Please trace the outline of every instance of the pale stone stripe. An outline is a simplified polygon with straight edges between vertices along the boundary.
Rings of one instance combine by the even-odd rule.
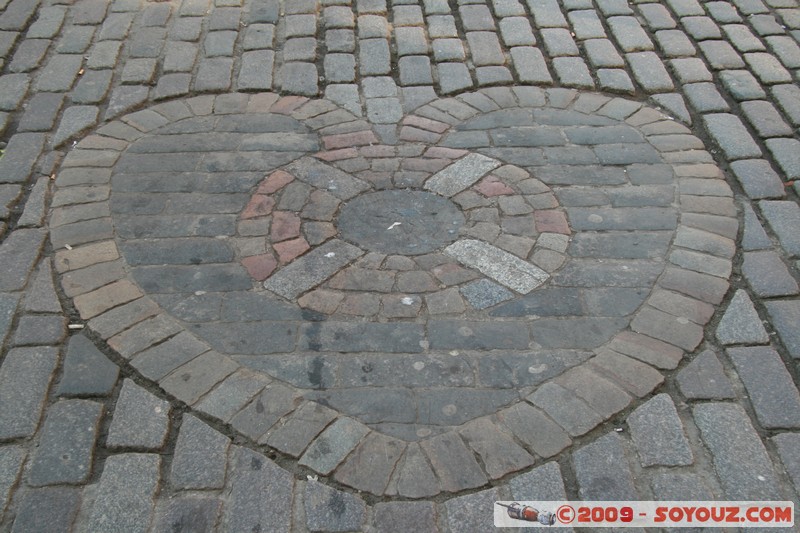
[[[462,239],[445,248],[445,252],[466,266],[477,270],[501,284],[521,294],[526,294],[541,285],[549,278],[549,274],[543,270],[499,248],[478,240]]]
[[[449,198],[471,186],[488,173],[502,164],[498,161],[480,154],[473,153],[466,156],[443,169],[428,179],[424,186],[425,189]]]
[[[277,272],[264,282],[264,288],[291,300],[323,282],[353,260],[364,254],[362,250],[340,240],[332,240],[301,257]]]

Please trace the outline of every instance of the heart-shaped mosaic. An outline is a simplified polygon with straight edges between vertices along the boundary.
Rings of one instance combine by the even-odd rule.
[[[103,126],[68,155],[58,178],[52,237],[55,246],[71,245],[56,257],[63,285],[88,325],[145,377],[180,399],[225,422],[253,440],[300,459],[300,463],[363,491],[416,497],[477,486],[552,455],[662,382],[660,370],[672,368],[700,342],[710,305],[725,293],[730,267],[728,212],[717,212],[708,188],[725,182],[688,129],[640,103],[570,90],[494,89],[432,102],[405,118],[389,138],[380,139],[368,123],[328,101],[265,94],[208,96],[161,104]],[[88,237],[78,231],[81,193],[99,192],[106,209]],[[426,494],[406,493],[401,476],[432,466],[437,480]],[[384,465],[371,465],[368,481],[360,471],[375,447],[391,448]],[[469,463],[464,441],[483,458],[483,465]],[[453,475],[456,463],[467,463],[465,475]],[[548,439],[536,434],[531,425],[547,429]],[[422,452],[431,466],[419,466]],[[111,272],[103,279],[98,263]]]

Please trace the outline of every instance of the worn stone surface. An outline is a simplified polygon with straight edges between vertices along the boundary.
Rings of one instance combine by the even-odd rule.
[[[69,5],[0,0],[0,143],[0,267],[0,331],[7,350],[0,354],[0,450],[12,450],[1,471],[2,530],[146,530],[387,530],[403,522],[421,530],[483,530],[494,498],[581,499],[583,492],[602,497],[605,476],[620,496],[668,499],[760,496],[767,492],[727,493],[754,481],[745,474],[762,470],[752,425],[772,433],[797,427],[775,404],[794,405],[791,358],[797,355],[797,147],[792,128],[800,125],[800,93],[792,80],[799,63],[797,6],[788,0],[719,2],[586,0],[396,1],[188,0],[181,5],[83,0]],[[421,254],[376,252],[340,233],[341,206],[377,192],[422,191],[452,203],[465,218],[460,235]],[[60,404],[92,402],[106,407],[90,485],[33,488],[30,479]],[[105,445],[129,404],[115,383],[123,359],[124,373],[149,392],[134,404],[177,401],[167,424],[176,438],[153,444]],[[355,429],[336,438],[337,452],[317,465],[328,469],[310,494],[324,503],[307,506],[307,482],[272,469],[253,470],[252,456],[228,450],[228,439],[277,454],[284,466],[323,448],[321,438],[348,419]],[[545,273],[527,295],[473,265],[442,253],[459,238],[481,242]],[[664,451],[658,445],[679,440],[675,414],[649,396],[665,381],[697,462],[684,473],[661,468],[688,460],[683,444]],[[723,437],[701,408],[723,398],[750,408]],[[115,460],[141,449],[158,449],[166,468],[115,468]],[[779,434],[767,448],[792,485],[792,443]],[[604,420],[624,431],[572,450],[571,439],[593,431]],[[610,472],[595,457],[619,457],[653,466]],[[370,229],[398,234],[420,218],[413,213]],[[559,460],[519,476],[532,457]],[[58,292],[42,256],[56,255]],[[627,427],[616,413],[639,397]],[[737,255],[738,217],[744,212],[743,257]],[[378,494],[368,505],[350,492],[357,488]],[[708,348],[674,374],[685,353]],[[319,489],[332,481],[345,504]],[[280,171],[293,177],[292,183],[264,181]],[[253,485],[275,501],[250,498]],[[504,258],[491,263],[494,273],[511,263]],[[194,419],[216,428],[193,432]],[[714,342],[730,349],[717,359]],[[647,441],[661,430],[671,437]]]
[[[79,484],[86,481],[92,473],[92,464],[95,443],[98,435],[100,418],[102,414],[102,404],[87,400],[68,400],[57,403],[49,411],[42,432],[42,439],[34,457],[29,480],[35,486],[63,484]]]

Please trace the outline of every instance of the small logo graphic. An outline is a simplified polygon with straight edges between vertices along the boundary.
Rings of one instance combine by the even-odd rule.
[[[511,503],[510,505],[497,502],[497,505],[506,508],[509,517],[516,520],[520,520],[530,522],[537,522],[540,524],[550,526],[554,524],[557,516],[552,512],[542,511],[529,506],[524,506],[516,502]]]

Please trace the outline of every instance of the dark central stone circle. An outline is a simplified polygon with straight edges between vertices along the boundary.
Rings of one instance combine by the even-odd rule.
[[[338,228],[344,239],[368,250],[388,254],[417,255],[429,253],[455,241],[459,236],[459,229],[465,224],[465,217],[453,202],[436,194],[413,190],[387,190],[360,195],[343,206],[338,221]]]

